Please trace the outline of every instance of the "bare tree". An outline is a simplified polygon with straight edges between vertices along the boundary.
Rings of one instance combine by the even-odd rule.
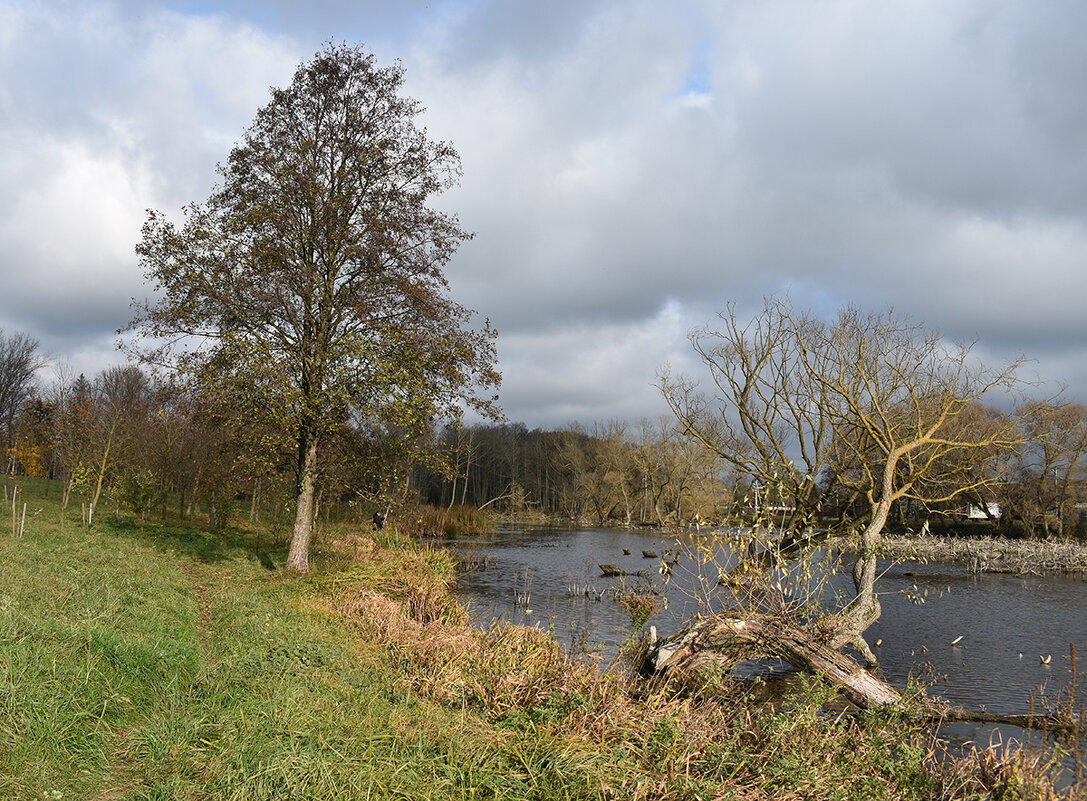
[[[733,306],[720,315],[722,328],[704,328],[690,335],[716,390],[707,396],[690,378],[661,373],[659,386],[686,434],[702,443],[737,472],[778,499],[780,529],[767,532],[754,556],[763,563],[788,560],[811,546],[836,537],[855,537],[860,551],[853,569],[855,596],[831,618],[832,647],[853,644],[872,665],[877,661],[861,635],[881,614],[875,587],[876,551],[893,503],[908,500],[930,507],[975,490],[991,480],[992,471],[963,469],[980,455],[990,458],[1017,439],[1012,421],[984,427],[964,424],[983,396],[996,389],[1014,385],[1018,361],[996,370],[977,363],[968,344],[948,345],[937,333],[894,313],[868,315],[848,306],[829,324],[796,310],[786,301],[771,298],[749,323],[741,319]],[[817,522],[817,515],[830,506],[834,493],[845,493],[837,520]]]
[[[17,332],[6,334],[0,328],[0,422],[3,426],[5,450],[10,453],[13,442],[15,422],[28,397],[38,370],[47,365],[47,359],[38,352],[39,341],[25,333]]]
[[[1016,409],[1022,429],[1023,442],[1009,463],[1007,482],[1003,487],[1002,500],[1009,515],[1019,519],[1029,534],[1033,534],[1039,525],[1047,536],[1051,533],[1050,526],[1054,525],[1058,535],[1063,537],[1087,471],[1087,407],[1080,403],[1069,403],[1055,400],[1029,400]]]
[[[146,374],[136,366],[112,366],[100,373],[96,381],[97,397],[96,423],[97,443],[94,464],[94,489],[90,504],[90,513],[92,517],[98,505],[105,479],[112,464],[118,460],[119,446],[131,437],[130,427],[149,399],[150,383]]]

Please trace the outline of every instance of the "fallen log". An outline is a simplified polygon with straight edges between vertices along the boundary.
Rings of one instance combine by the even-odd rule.
[[[646,579],[651,579],[651,574],[644,570],[629,571],[612,564],[597,564],[601,571],[602,577],[638,577]]]
[[[1071,719],[1048,714],[1042,715],[1037,714],[1031,715],[1012,714],[1006,715],[970,710],[961,707],[946,705],[940,702],[929,702],[928,710],[932,719],[942,721],[1005,724],[1027,729],[1066,733],[1073,733],[1078,729],[1083,732],[1083,724],[1078,725]]]

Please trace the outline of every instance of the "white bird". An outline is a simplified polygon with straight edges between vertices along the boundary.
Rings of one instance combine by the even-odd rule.
[[[949,644],[953,645],[953,646],[957,644],[963,639],[963,635],[961,635],[956,638]]]
[[[1051,661],[1052,656],[1048,654],[1040,657],[1039,656],[1041,664],[1048,665]]]

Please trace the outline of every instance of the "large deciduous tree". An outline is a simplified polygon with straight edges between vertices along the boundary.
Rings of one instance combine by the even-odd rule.
[[[769,545],[758,556],[773,560],[794,557],[806,548],[838,536],[856,537],[860,551],[853,570],[856,595],[835,617],[833,646],[854,645],[872,664],[876,660],[861,635],[881,614],[874,587],[877,549],[893,503],[908,501],[931,509],[964,494],[973,495],[996,475],[986,465],[1017,440],[1016,422],[1010,417],[979,414],[979,400],[992,390],[1014,384],[1016,363],[995,370],[977,362],[969,345],[949,345],[935,332],[892,313],[869,315],[849,306],[830,324],[796,310],[785,300],[772,299],[748,322],[731,308],[720,316],[722,327],[696,330],[690,338],[713,383],[713,391],[705,394],[690,378],[662,373],[660,387],[687,435],[698,440],[776,503],[778,537],[761,540]],[[833,507],[840,511],[836,520],[827,521],[822,514]]]
[[[457,416],[465,404],[489,413],[499,377],[494,368],[493,330],[469,328],[472,313],[450,299],[443,267],[468,235],[455,216],[432,208],[432,199],[459,179],[459,157],[448,143],[432,141],[416,123],[421,105],[401,95],[404,71],[399,64],[383,67],[358,47],[331,44],[297,70],[289,87],[275,90],[220,171],[221,183],[205,203],[187,206],[181,226],[152,211],[137,250],[147,277],[158,289],[157,299],[138,307],[131,328],[145,336],[142,355],[196,375],[208,391],[234,396],[238,410],[268,416],[291,435],[297,459],[296,515],[287,567],[306,571],[321,448],[350,419],[365,419],[370,429],[394,430],[406,441],[425,441],[417,433],[442,418]]]

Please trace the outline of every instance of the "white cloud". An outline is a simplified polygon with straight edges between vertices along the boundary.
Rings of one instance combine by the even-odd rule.
[[[514,377],[513,387],[503,391],[503,404],[520,411],[536,425],[560,426],[573,421],[589,422],[611,418],[636,420],[664,413],[668,410],[654,385],[658,368],[672,360],[680,371],[693,368],[686,336],[690,327],[699,321],[691,318],[677,301],[668,301],[647,320],[627,323],[595,323],[590,321],[555,328],[546,335],[514,333],[500,341],[500,367],[505,375]]]
[[[29,259],[50,269],[38,275],[51,281],[78,279],[87,262],[104,266],[131,261],[132,246],[143,214],[142,201],[148,197],[150,181],[147,170],[115,153],[90,149],[84,143],[43,141],[23,147],[20,175],[14,176],[24,187],[4,222],[2,235]]]

